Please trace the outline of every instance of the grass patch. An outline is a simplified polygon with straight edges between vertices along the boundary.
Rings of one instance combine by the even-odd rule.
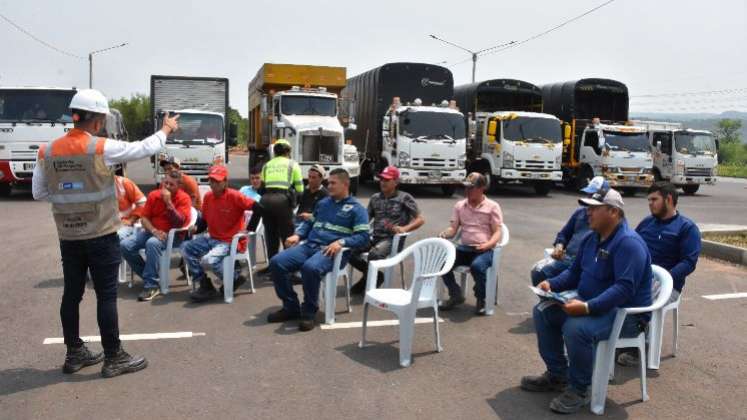
[[[723,164],[718,164],[718,176],[728,177],[747,178],[747,166],[743,165]]]
[[[708,240],[726,244],[743,248],[747,248],[747,231],[742,232],[734,233],[724,233],[712,232],[703,234],[703,238]]]

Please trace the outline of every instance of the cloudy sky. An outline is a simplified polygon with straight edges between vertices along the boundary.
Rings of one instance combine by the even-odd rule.
[[[432,0],[364,1],[295,0],[209,1],[34,1],[0,0],[0,13],[40,39],[60,49],[84,57],[91,51],[126,42],[130,45],[94,57],[94,86],[113,98],[148,92],[150,74],[163,74],[229,77],[231,85],[231,105],[247,115],[247,85],[263,62],[346,66],[349,77],[387,62],[404,61],[439,63],[446,60],[458,85],[471,81],[471,61],[453,65],[470,57],[466,53],[427,37],[432,33],[475,51],[513,40],[522,41],[605,2],[601,0],[454,1]],[[587,77],[607,77],[625,82],[630,89],[632,111],[717,112],[734,109],[747,111],[747,1],[743,0],[617,0],[595,12],[546,35],[503,52],[481,56],[477,66],[477,79],[516,78],[538,84]],[[0,18],[0,85],[87,86],[88,60],[67,56],[43,46]]]

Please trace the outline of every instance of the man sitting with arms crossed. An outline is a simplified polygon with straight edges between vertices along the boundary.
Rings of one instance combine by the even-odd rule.
[[[144,208],[147,199],[137,185],[131,180],[122,176],[115,176],[115,184],[119,213],[122,225],[117,232],[120,241],[132,234],[134,230],[133,224],[138,221]]]
[[[589,403],[595,346],[597,342],[609,338],[618,307],[647,307],[652,303],[651,284],[652,279],[651,258],[644,241],[627,225],[623,209],[623,201],[618,191],[602,189],[591,198],[579,199],[580,204],[588,207],[589,221],[592,231],[582,243],[572,266],[557,276],[539,283],[538,288],[547,291],[560,292],[577,289],[578,297],[561,306],[544,301],[534,307],[533,316],[540,354],[548,369],[542,376],[526,376],[521,379],[521,389],[536,392],[565,391],[550,402],[550,409],[562,414],[574,413]],[[627,316],[620,336],[633,337],[644,329],[651,314]]]
[[[454,237],[461,227],[461,239],[456,251],[456,259],[453,267],[464,265],[469,265],[474,281],[474,291],[477,301],[475,313],[479,315],[485,315],[486,277],[486,272],[492,265],[492,250],[501,241],[502,212],[499,204],[484,195],[489,182],[485,176],[474,171],[468,175],[464,184],[467,198],[458,201],[454,207],[453,213],[449,228],[440,233],[440,237],[449,239]],[[450,298],[446,303],[441,305],[439,309],[446,311],[450,310],[464,302],[461,289],[454,278],[453,270],[443,276],[443,280],[448,289]]]
[[[328,185],[330,196],[319,201],[311,218],[299,226],[295,233],[286,240],[287,249],[271,258],[269,268],[277,296],[282,300],[283,308],[268,315],[269,323],[281,322],[301,318],[299,329],[303,331],[311,331],[315,326],[315,317],[318,310],[319,287],[323,276],[331,270],[335,256],[344,247],[358,249],[366,246],[369,240],[367,212],[356,199],[349,195],[349,176],[345,169],[337,169],[331,170]],[[303,307],[299,303],[299,299],[292,286],[289,274],[301,269],[304,294]],[[344,265],[348,256],[343,256]],[[306,241],[299,245],[300,240]]]
[[[677,210],[678,195],[676,186],[668,182],[657,182],[648,189],[648,203],[651,214],[642,220],[636,228],[636,232],[641,236],[646,243],[651,254],[652,263],[660,266],[668,271],[673,279],[673,289],[670,302],[675,302],[679,297],[685,285],[686,277],[695,270],[701,249],[701,234],[696,224],[690,219],[680,214]],[[638,353],[624,351],[620,354],[617,360],[619,364],[629,366],[638,365]]]
[[[195,282],[199,283],[199,289],[194,292],[191,297],[194,302],[203,302],[212,298],[219,296],[218,289],[222,286],[223,272],[223,260],[230,252],[230,248],[233,236],[244,228],[244,212],[252,209],[256,202],[240,193],[236,190],[228,187],[228,169],[220,164],[210,168],[208,176],[211,190],[204,197],[202,217],[198,226],[194,228],[195,233],[207,229],[209,235],[201,235],[184,243],[181,247],[181,253]],[[204,271],[201,264],[202,261],[210,265],[217,276],[217,280],[211,280]],[[247,280],[239,275],[238,271],[234,271],[234,291]],[[237,251],[243,252],[247,245],[245,240],[240,240]]]
[[[579,245],[590,231],[586,207],[580,206],[573,213],[565,225],[557,235],[554,244],[554,248],[551,257],[553,261],[544,265],[540,265],[544,260],[534,266],[530,273],[532,282],[534,286],[547,279],[556,276],[566,269],[571,266],[578,250]],[[581,189],[581,191],[591,196],[602,188],[610,189],[607,182],[601,175],[593,178],[585,188]]]
[[[350,264],[363,273],[363,277],[351,288],[351,294],[361,294],[365,292],[368,265],[370,261],[387,258],[390,253],[394,235],[413,231],[423,225],[425,221],[414,199],[410,194],[398,190],[397,186],[400,175],[399,170],[393,166],[388,166],[379,175],[381,192],[374,194],[371,198],[368,205],[368,213],[369,219],[373,218],[373,237],[367,260],[361,256],[365,249],[352,253]],[[384,282],[383,272],[378,272],[377,287]]]
[[[170,229],[183,227],[189,223],[191,214],[191,201],[189,196],[179,188],[181,174],[177,171],[172,171],[167,174],[162,183],[162,189],[152,191],[148,195],[141,219],[143,229],[139,229],[120,243],[123,257],[128,263],[134,272],[143,279],[144,288],[138,297],[138,301],[150,301],[159,294],[159,270],[160,258],[166,248],[166,240]],[[182,235],[177,235],[174,239],[174,247],[178,246],[182,239]],[[146,261],[139,255],[139,250],[145,248]]]

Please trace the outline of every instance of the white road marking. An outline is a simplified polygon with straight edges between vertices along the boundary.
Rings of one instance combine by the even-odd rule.
[[[743,293],[733,293],[723,294],[707,295],[703,295],[702,297],[709,300],[717,300],[730,299],[743,298],[747,298],[747,293],[741,292]]]
[[[358,322],[336,323],[331,325],[321,324],[320,328],[324,330],[358,328],[362,328],[362,321],[356,321]],[[390,320],[385,320],[367,321],[367,327],[391,326],[395,326],[399,325],[399,321],[395,319]],[[433,317],[424,318],[425,317],[415,319],[415,324],[433,323]],[[439,323],[445,322],[442,318],[438,318]]]
[[[171,333],[161,333],[139,334],[124,334],[119,337],[121,341],[151,340],[164,339],[189,338],[201,336],[205,336],[207,334],[200,332],[173,332]],[[42,344],[64,344],[64,338],[45,338]],[[85,342],[101,342],[101,336],[85,336],[80,338]]]

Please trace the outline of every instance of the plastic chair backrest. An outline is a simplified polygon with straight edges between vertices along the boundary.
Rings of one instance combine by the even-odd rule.
[[[197,220],[198,216],[198,212],[196,208],[192,207],[191,206],[190,213],[190,221],[188,225],[186,227],[190,228],[196,225]]]
[[[427,298],[436,299],[437,283],[439,277],[450,271],[453,266],[456,255],[456,250],[452,242],[439,238],[429,238],[421,240],[406,248],[402,253],[405,257],[413,253],[414,261],[414,265],[412,281],[410,286],[410,290],[412,294],[412,303],[416,302],[421,296]]]

